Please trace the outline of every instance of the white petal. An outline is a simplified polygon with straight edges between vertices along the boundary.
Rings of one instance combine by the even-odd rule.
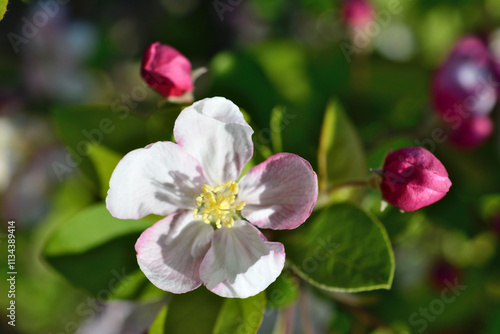
[[[201,192],[201,186],[206,182],[198,162],[191,156],[185,153],[181,147],[171,142],[157,142],[142,149],[138,149],[130,152],[119,162],[114,171],[110,180],[110,187],[106,201],[108,210],[115,217],[125,219],[138,219],[150,214],[160,215],[164,216],[180,209],[187,209],[196,207],[196,198]]]
[[[154,285],[163,290],[175,293],[183,293],[195,289],[201,285],[201,280],[199,276],[199,266],[209,247],[213,232],[213,228],[201,221],[193,221],[192,213],[184,212],[171,215],[159,221],[154,225],[142,233],[136,244],[137,258],[139,266],[145,275]]]
[[[276,242],[268,242],[262,234],[253,226],[239,219],[231,229],[224,227],[215,231],[211,246],[200,266],[200,277],[207,288],[213,292],[223,297],[246,298],[257,294],[267,288],[279,275],[284,267],[285,255],[283,244]]]
[[[299,226],[309,217],[316,202],[318,193],[317,176],[308,162],[299,156],[288,153],[280,153],[272,156],[262,163],[249,170],[247,174],[243,176],[239,182],[239,192],[237,201],[245,201],[246,204],[242,211],[242,216],[247,219],[253,224],[261,228],[280,229],[293,229]]]
[[[209,184],[215,186],[230,180],[237,180],[243,168],[253,154],[253,145],[251,138],[253,131],[245,121],[242,114],[237,106],[229,100],[219,97],[202,99],[182,111],[176,121],[174,129],[174,135],[176,142],[199,161],[203,169],[204,174]]]

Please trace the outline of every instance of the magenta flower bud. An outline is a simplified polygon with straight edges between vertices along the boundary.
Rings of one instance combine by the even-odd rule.
[[[345,0],[343,3],[341,15],[342,15],[342,19],[345,25],[351,28],[360,27],[364,27],[365,25],[373,20],[372,15],[373,8],[370,2],[366,0]]]
[[[192,69],[190,61],[176,49],[170,46],[155,42],[148,46],[143,56],[141,71],[141,75],[148,85],[157,91],[162,95],[168,98],[181,96],[192,91],[193,89]]]
[[[414,211],[434,203],[443,198],[451,186],[451,182],[448,177],[448,173],[443,165],[434,155],[424,148],[418,147],[406,147],[395,151],[389,154],[386,158],[383,168],[383,178],[380,187],[384,200],[402,210],[407,212]]]
[[[472,115],[486,115],[491,112],[498,99],[497,78],[493,66],[492,60],[485,43],[476,37],[469,36],[460,40],[454,47],[451,53],[438,70],[433,78],[432,87],[432,92],[435,108],[443,117],[445,121],[450,122],[457,117],[464,119]]]
[[[489,116],[473,116],[463,121],[457,129],[450,132],[450,140],[456,145],[463,148],[468,149],[474,148],[481,145],[492,135],[493,131],[493,123]]]

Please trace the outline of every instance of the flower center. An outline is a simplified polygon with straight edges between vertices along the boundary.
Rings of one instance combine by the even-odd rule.
[[[238,185],[235,181],[228,181],[223,184],[213,187],[206,184],[202,186],[202,192],[196,199],[199,208],[193,209],[193,215],[195,219],[201,219],[208,224],[214,222],[217,228],[221,228],[222,226],[231,227],[234,225],[234,220],[240,218],[241,216],[238,211],[242,210],[246,204],[243,200],[239,204],[235,204],[236,196],[239,190]]]

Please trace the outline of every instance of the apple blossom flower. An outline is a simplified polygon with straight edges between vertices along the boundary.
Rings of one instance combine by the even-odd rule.
[[[215,97],[199,101],[182,111],[175,122],[174,137],[176,142],[158,142],[129,153],[120,161],[112,175],[106,201],[108,210],[115,217],[125,219],[138,219],[150,214],[167,216],[142,233],[136,244],[137,257],[140,268],[152,283],[161,289],[175,293],[182,293],[196,289],[202,284],[219,296],[245,298],[261,292],[278,277],[284,265],[285,257],[284,247],[281,243],[268,241],[256,227],[267,229],[295,229],[308,218],[317,199],[317,178],[309,163],[297,155],[286,153],[275,154],[262,163],[252,168],[239,179],[242,169],[253,155],[252,130],[235,104],[225,98]]]
[[[448,173],[443,165],[432,153],[425,149],[420,147],[405,147],[391,153],[386,157],[383,168],[383,177],[380,187],[384,200],[404,211],[414,211],[434,203],[443,198],[451,186],[451,182],[448,177]]]
[[[143,56],[141,68],[141,75],[148,85],[167,98],[178,97],[189,94],[193,91],[193,86],[192,69],[190,61],[176,49],[170,46],[156,42],[149,45],[145,51]]]

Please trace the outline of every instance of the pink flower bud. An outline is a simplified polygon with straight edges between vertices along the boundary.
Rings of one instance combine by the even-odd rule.
[[[369,1],[365,0],[346,0],[343,2],[342,13],[342,19],[345,25],[349,26],[351,28],[360,27],[364,27],[368,23],[373,20],[371,11],[372,12],[373,8]]]
[[[451,182],[448,177],[448,173],[442,163],[431,153],[425,149],[420,147],[406,147],[395,151],[389,154],[386,158],[383,168],[383,178],[380,187],[384,200],[402,210],[407,212],[416,210],[434,203],[443,198],[451,186]]]
[[[187,58],[174,48],[170,46],[155,42],[148,46],[143,56],[141,71],[141,75],[148,85],[157,91],[162,95],[166,97],[174,97],[181,96],[193,90],[192,68],[190,62]]]
[[[474,148],[481,145],[490,137],[493,132],[493,123],[489,116],[474,116],[463,121],[461,125],[457,129],[450,132],[450,139],[454,144],[463,148]]]
[[[493,66],[491,58],[485,43],[476,37],[469,36],[460,40],[454,47],[451,53],[438,70],[433,78],[432,87],[432,92],[435,108],[442,115],[446,121],[455,117],[467,118],[471,115],[486,115],[491,112],[498,99],[498,81]]]

